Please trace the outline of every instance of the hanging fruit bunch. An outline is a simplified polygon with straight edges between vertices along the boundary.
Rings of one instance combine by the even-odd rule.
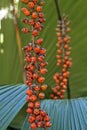
[[[64,98],[64,94],[67,88],[69,76],[70,75],[69,68],[71,67],[72,63],[72,59],[69,57],[71,52],[70,41],[70,35],[69,37],[68,32],[72,31],[71,30],[69,27],[70,22],[71,21],[67,20],[67,16],[64,15],[61,19],[62,20],[59,20],[56,30],[57,31],[58,43],[56,45],[58,48],[56,57],[57,59],[57,65],[60,71],[61,72],[55,73],[55,76],[54,74],[53,78],[55,81],[55,87],[52,88],[52,94],[49,96],[53,99],[62,99]]]
[[[43,38],[40,38],[39,35],[40,33],[43,29],[43,24],[45,21],[44,14],[42,11],[44,3],[43,1],[39,0],[20,0],[27,6],[21,9],[21,10],[26,17],[26,18],[23,19],[23,23],[27,24],[28,26],[29,27],[25,27],[21,30],[26,34],[29,33],[31,36],[32,37],[29,43],[23,49],[25,52],[25,60],[26,64],[24,67],[26,74],[26,84],[28,87],[27,92],[26,90],[27,97],[26,99],[28,103],[28,107],[27,112],[29,114],[28,121],[30,123],[30,127],[32,130],[36,130],[37,127],[46,129],[46,127],[50,127],[51,125],[50,121],[50,117],[48,115],[45,111],[41,110],[40,106],[41,104],[40,100],[44,98],[45,97],[45,93],[43,92],[47,89],[47,85],[45,84],[44,83],[45,79],[44,76],[47,72],[47,71],[46,67],[47,63],[45,60],[46,53],[46,49],[41,47],[41,46],[43,42]]]

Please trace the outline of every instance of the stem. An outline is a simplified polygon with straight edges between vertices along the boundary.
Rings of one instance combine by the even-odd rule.
[[[55,0],[56,9],[57,11],[58,19],[61,20],[62,19],[59,7],[58,0]]]
[[[69,78],[67,81],[67,95],[68,99],[71,99],[71,95],[69,83]]]
[[[58,0],[55,0],[56,9],[57,11],[58,18],[61,22],[62,18],[60,11],[59,4],[58,5]],[[69,83],[69,79],[68,77],[67,86],[67,95],[68,99],[71,99],[70,87]]]
[[[24,64],[23,61],[22,48],[20,34],[18,25],[17,18],[15,11],[15,9],[14,0],[11,0],[11,4],[13,8],[12,12],[14,23],[16,33],[16,37],[18,48],[19,55],[20,59],[20,61],[22,68],[22,70],[23,80],[25,84],[26,76],[25,78],[25,73],[23,69]]]

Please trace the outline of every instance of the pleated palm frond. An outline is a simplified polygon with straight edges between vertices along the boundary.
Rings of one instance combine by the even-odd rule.
[[[26,98],[25,92],[26,88],[26,87],[27,86],[23,85],[18,84],[20,85],[16,85],[8,86],[10,85],[0,87],[0,130],[5,130],[7,127],[11,122],[20,110],[24,105],[26,102],[25,98]]]
[[[42,101],[42,109],[46,110],[51,118],[52,125],[50,129],[49,127],[49,130],[87,130],[87,98],[78,98],[80,99],[64,100],[60,100],[56,101],[50,100],[46,100]],[[23,125],[22,130],[30,130],[29,125],[28,121],[27,123],[28,116],[27,116]],[[39,128],[39,129],[36,130],[43,130]]]

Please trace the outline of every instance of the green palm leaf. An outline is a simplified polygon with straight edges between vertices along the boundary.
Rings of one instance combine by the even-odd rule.
[[[22,85],[18,84],[20,85],[8,86],[4,86],[0,88],[0,130],[5,130],[7,127],[11,122],[20,110],[24,105],[26,102],[25,98],[26,98],[25,92],[26,88],[26,86],[24,85]]]
[[[87,98],[78,98],[80,99],[64,100],[60,100],[56,101],[50,100],[46,100],[42,101],[42,107],[41,105],[42,109],[43,109],[47,111],[51,118],[52,126],[52,127],[48,129],[50,130],[87,130]],[[23,125],[22,130],[30,130],[29,127],[29,123],[27,122],[28,116],[27,116]],[[38,130],[43,130],[39,128]]]

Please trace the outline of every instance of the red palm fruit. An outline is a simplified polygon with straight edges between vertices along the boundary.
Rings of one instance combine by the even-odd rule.
[[[37,125],[39,128],[43,128],[43,126],[44,126],[42,121],[39,121],[37,124]]]
[[[26,89],[26,94],[30,96],[33,94],[33,91],[28,89],[27,91]]]
[[[43,84],[42,86],[41,84],[41,90],[44,91],[47,89],[47,85]]]
[[[41,47],[38,46],[34,47],[34,51],[35,53],[39,53],[40,52],[40,48]]]
[[[21,10],[24,14],[26,16],[30,16],[30,11],[26,8],[22,8]]]
[[[60,83],[61,88],[64,84],[63,82],[60,82]]]
[[[40,108],[40,101],[36,101],[35,104],[35,108]]]
[[[33,84],[28,81],[26,81],[26,85],[30,87],[30,86]]]
[[[37,12],[33,12],[32,14],[32,18],[35,19],[39,16],[38,15]]]
[[[52,98],[54,98],[54,94],[50,94],[50,98],[54,99]]]
[[[25,17],[22,21],[23,23],[28,24],[29,22],[30,21],[26,18]]]
[[[43,42],[43,38],[38,38],[40,39],[37,39],[36,43],[38,44],[42,44]]]
[[[63,89],[67,89],[67,86],[65,85],[62,86]]]
[[[35,28],[38,29],[42,28],[41,27],[41,23],[40,22],[36,22],[35,24]]]
[[[27,57],[25,59],[26,62],[31,62],[31,58]]]
[[[60,55],[56,55],[56,58],[60,59],[62,57]]]
[[[56,96],[61,96],[59,95],[61,94],[59,90],[56,94],[58,95]]]
[[[32,123],[31,122],[30,127],[32,130],[36,130],[37,126],[36,123]]]
[[[62,93],[60,96],[60,99],[64,99],[64,95]]]
[[[57,90],[54,86],[54,88],[52,88],[52,90],[55,94],[57,91]]]
[[[47,113],[45,111],[41,110],[40,113],[41,116],[43,117],[47,115]]]
[[[37,73],[34,73],[33,75],[33,79],[38,79],[38,77],[39,77]]]
[[[60,31],[59,33],[58,31],[57,36],[60,37],[61,35]]]
[[[61,63],[57,63],[57,66],[61,66]]]
[[[36,118],[37,121],[42,121],[43,119],[44,118],[40,115],[37,115]]]
[[[41,68],[42,67],[45,67],[48,63],[44,61],[40,63]]]
[[[41,56],[42,55],[46,54],[46,49],[42,48],[40,51]]]
[[[60,86],[57,85],[56,88],[58,90],[60,90]]]
[[[33,115],[29,116],[28,121],[29,123],[33,123],[35,121],[35,117],[36,116]]]
[[[63,80],[64,83],[67,83],[67,79],[65,77]]]
[[[41,6],[37,6],[36,9],[37,12],[41,12],[42,11],[42,7]]]
[[[36,22],[32,19],[29,20],[29,25],[33,26],[35,23]]]
[[[43,23],[47,20],[43,18],[39,18],[39,22],[42,23]]]
[[[47,114],[44,118],[45,123],[46,122],[50,121],[50,118]]]
[[[44,56],[40,55],[42,56],[38,56],[38,61],[41,62],[44,60]]]
[[[28,107],[33,108],[34,107],[34,103],[33,102],[29,102],[28,105]]]
[[[31,57],[31,61],[35,63],[36,62],[36,58],[37,57],[33,56]]]
[[[28,4],[30,8],[34,8],[34,3],[33,2],[29,2]]]
[[[39,13],[39,18],[43,18],[44,17],[44,13]]]
[[[31,65],[27,66],[28,69],[32,71],[34,70],[34,66],[30,64]]]
[[[39,96],[40,99],[43,99],[45,96],[46,95],[42,92],[40,92],[38,96]]]
[[[70,38],[67,36],[65,37],[64,38],[64,42],[66,42],[67,44],[67,42]]]
[[[65,46],[64,44],[64,49],[69,49],[67,48],[69,47],[67,43]]]
[[[46,74],[47,73],[47,69],[45,68],[41,68],[40,71],[41,74]]]
[[[41,76],[41,77],[38,78],[38,82],[41,83],[43,83],[45,80],[45,78]]]
[[[22,31],[22,32],[26,34],[29,33],[29,29],[26,27],[27,28],[23,28]]]
[[[67,71],[66,70],[65,68],[62,68],[62,71],[63,73]]]
[[[32,45],[29,45],[27,48],[27,52],[31,51],[33,49]]]
[[[26,101],[30,101],[30,97],[28,96],[26,96]]]
[[[33,113],[33,109],[32,108],[28,108],[26,111],[27,113],[32,114]]]
[[[60,80],[56,79],[55,81],[57,84],[60,83]]]
[[[71,52],[69,51],[67,51],[66,54],[66,56],[69,56]]]
[[[31,98],[32,103],[33,102],[36,101],[37,97],[36,95],[32,95]]]
[[[65,93],[65,89],[61,89],[60,91],[62,95],[63,94]]]
[[[34,114],[37,115],[39,115],[40,111],[39,109],[35,108],[34,110]]]
[[[63,67],[64,68],[66,69],[68,67],[67,64],[64,64]]]
[[[21,2],[24,2],[22,3],[26,4],[30,1],[28,0],[21,0]]]
[[[40,89],[40,88],[37,84],[34,88],[35,91],[39,91]]]
[[[59,80],[63,80],[63,76],[61,75],[60,74]]]
[[[58,96],[54,96],[54,98],[52,99],[57,100],[58,98]]]
[[[46,122],[45,126],[47,127],[51,127],[52,124],[51,124],[49,120],[48,122]]]
[[[61,52],[63,51],[59,49],[57,52],[59,54],[63,53]]]
[[[37,30],[33,30],[32,33],[32,34],[34,37],[38,36],[38,31]]]

